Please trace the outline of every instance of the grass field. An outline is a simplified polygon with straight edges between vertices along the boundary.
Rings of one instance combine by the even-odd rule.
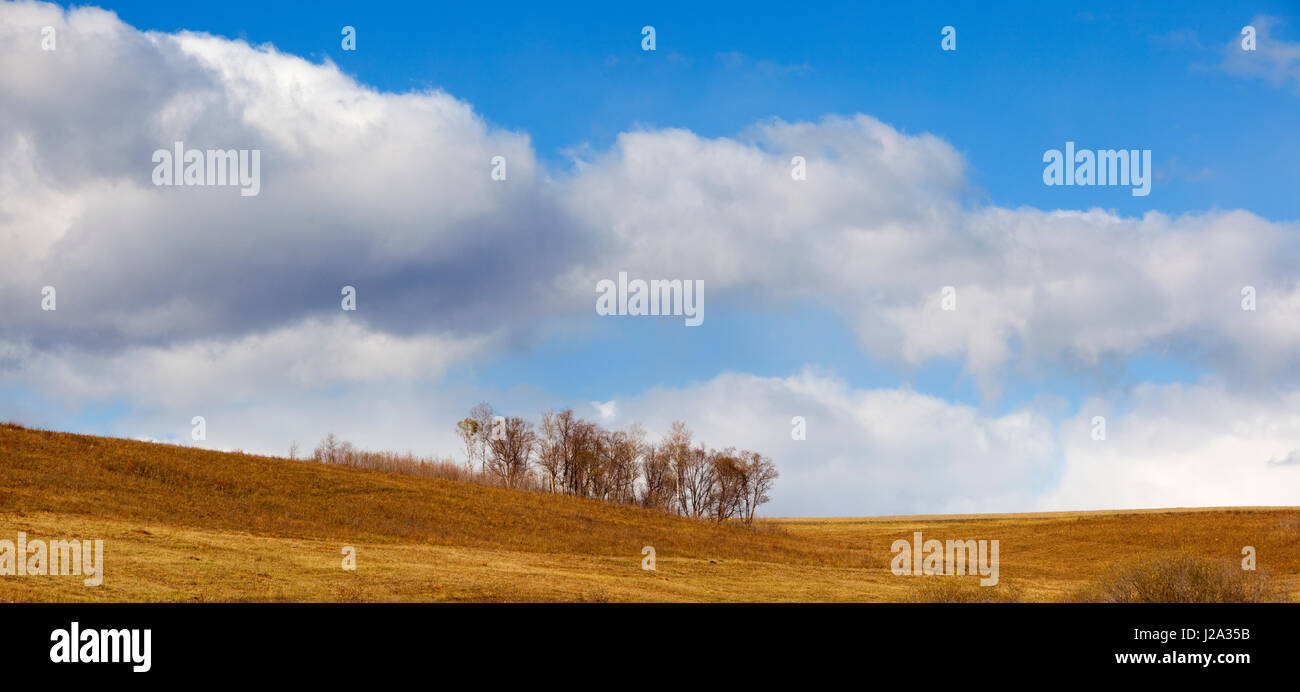
[[[103,539],[105,556],[103,585],[87,588],[79,576],[0,576],[0,601],[894,601],[950,599],[934,589],[936,583],[974,585],[978,577],[897,577],[890,572],[891,543],[921,530],[927,538],[1000,540],[1000,585],[979,591],[982,597],[1037,601],[1069,600],[1117,564],[1181,553],[1237,564],[1244,546],[1253,546],[1280,600],[1300,601],[1300,508],[1226,508],[1032,514],[765,520],[753,529],[686,519],[651,511],[561,496],[422,477],[151,443],[32,430],[0,425],[0,539],[13,540],[20,530],[30,539]],[[655,547],[657,570],[642,570],[642,546]],[[341,569],[343,546],[356,548],[356,571]]]

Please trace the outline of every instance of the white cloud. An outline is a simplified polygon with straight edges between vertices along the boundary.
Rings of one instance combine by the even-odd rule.
[[[1075,418],[1062,423],[1059,434],[1064,452],[1065,467],[1057,489],[1043,496],[1037,505],[1042,509],[1090,509],[1100,507],[1139,507],[1289,505],[1300,504],[1300,468],[1269,463],[1300,446],[1300,392],[1295,391],[1264,396],[1241,396],[1216,383],[1197,385],[1141,385],[1118,401],[1087,400]],[[1091,419],[1098,414],[1107,418],[1106,440],[1093,440]]]
[[[644,422],[651,434],[662,434],[674,417],[690,422],[698,440],[714,447],[739,446],[764,451],[776,460],[781,473],[768,514],[867,515],[906,513],[1042,511],[1086,509],[1300,504],[1300,465],[1293,462],[1300,444],[1300,391],[1264,396],[1241,396],[1217,384],[1140,386],[1112,400],[1087,400],[1073,416],[1058,424],[1033,405],[996,415],[904,389],[855,389],[831,375],[808,371],[784,379],[729,373],[689,387],[657,389],[623,402],[624,419]],[[792,440],[790,419],[798,414],[807,420],[807,440]],[[1107,417],[1106,440],[1092,440],[1092,417]]]
[[[7,251],[0,260],[0,299],[8,306],[8,338],[109,350],[206,338],[239,338],[336,311],[340,286],[356,285],[361,306],[355,317],[384,332],[490,334],[503,323],[534,327],[539,308],[555,301],[548,283],[587,242],[583,230],[563,221],[526,135],[490,127],[465,103],[441,91],[387,95],[359,85],[331,64],[317,64],[264,47],[194,33],[140,33],[99,9],[62,10],[52,5],[0,5],[0,127],[0,233]],[[179,141],[197,149],[262,149],[261,195],[242,199],[233,188],[152,186],[152,153]],[[32,296],[52,284],[61,294],[58,315],[44,314]],[[44,51],[31,38],[46,23],[58,30],[58,50]],[[499,154],[508,161],[508,183],[490,180],[491,159]]]
[[[1244,36],[1236,36],[1223,47],[1223,61],[1219,68],[1234,75],[1261,78],[1277,86],[1289,85],[1300,90],[1300,42],[1289,42],[1275,36],[1275,29],[1282,22],[1274,17],[1262,15],[1253,18],[1250,25],[1256,29],[1255,51],[1244,51],[1241,42]]]
[[[608,422],[614,419],[617,415],[618,411],[617,402],[613,400],[606,402],[593,401],[589,403],[595,410],[598,418],[604,422]]]
[[[707,139],[679,130],[624,134],[612,152],[589,160],[573,183],[570,211],[593,226],[610,229],[617,242],[570,277],[575,291],[624,268],[635,274],[705,279],[714,315],[719,305],[791,298],[820,300],[838,306],[873,357],[913,367],[940,359],[960,359],[985,387],[995,391],[1011,365],[1023,369],[1099,369],[1109,362],[1149,353],[1183,356],[1257,383],[1275,379],[1278,372],[1300,373],[1300,289],[1296,224],[1267,221],[1245,211],[1218,211],[1174,217],[1154,212],[1137,219],[1103,211],[1050,211],[961,206],[964,162],[950,146],[931,136],[907,136],[865,115],[849,119],[830,117],[818,123],[770,123],[752,131],[753,141]],[[808,181],[791,181],[789,160],[794,154],[807,156]],[[1257,311],[1241,310],[1241,291],[1246,285],[1257,288]],[[957,311],[940,310],[941,289],[956,288]]]
[[[1268,460],[1270,465],[1281,466],[1289,466],[1300,465],[1300,449],[1291,450],[1286,456]]]
[[[110,351],[261,334],[335,311],[340,285],[356,285],[362,307],[354,316],[376,332],[470,338],[501,333],[503,343],[520,343],[572,316],[592,315],[594,283],[623,271],[649,277],[703,279],[708,285],[709,312],[791,298],[833,304],[854,327],[871,357],[912,368],[941,359],[959,359],[988,392],[997,392],[1009,369],[1096,368],[1146,352],[1186,356],[1258,384],[1300,370],[1300,289],[1295,224],[1270,222],[1244,211],[1130,218],[1103,211],[1047,211],[964,205],[967,163],[952,146],[932,135],[903,133],[869,116],[827,117],[815,123],[763,122],[732,138],[706,138],[678,129],[623,133],[611,151],[590,153],[570,174],[550,176],[538,165],[527,136],[490,127],[465,103],[441,91],[390,95],[358,84],[336,67],[204,34],[140,33],[103,11],[5,4],[0,37],[9,45],[46,22],[62,30],[59,52],[9,50],[3,59],[0,158],[4,187],[0,232],[12,248],[0,262],[0,299],[12,307],[10,341]],[[263,194],[248,199],[222,188],[154,188],[150,152],[178,140],[197,147],[263,148]],[[38,290],[48,284],[61,292],[58,316],[39,311]],[[1245,314],[1238,305],[1245,284],[1259,290],[1258,311]],[[489,161],[498,154],[508,158],[508,181],[492,182]],[[958,310],[938,310],[939,290],[949,284],[957,289]],[[792,181],[790,159],[807,159],[808,180]]]
[[[833,375],[808,370],[787,378],[770,378],[727,372],[709,381],[681,388],[659,388],[622,402],[623,419],[642,422],[653,436],[664,433],[673,419],[685,419],[696,434],[696,440],[712,447],[734,446],[758,450],[774,458],[781,473],[767,514],[863,515],[939,511],[1003,511],[1030,506],[1040,484],[1051,475],[1056,451],[1052,422],[1030,409],[998,416],[905,389],[854,389]],[[795,415],[806,418],[806,440],[793,440],[791,420]]]

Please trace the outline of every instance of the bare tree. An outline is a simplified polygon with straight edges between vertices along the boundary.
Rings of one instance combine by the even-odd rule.
[[[746,523],[752,524],[756,510],[770,499],[768,494],[779,475],[774,463],[767,457],[757,452],[744,451],[740,453],[743,481],[742,516]]]
[[[472,417],[468,417],[456,423],[456,431],[465,448],[467,470],[473,471],[475,458],[477,458],[479,450],[479,423]]]
[[[600,439],[601,431],[598,425],[593,422],[575,418],[570,429],[570,439],[568,447],[570,453],[567,459],[566,470],[571,494],[583,497],[594,497],[599,483],[598,472],[600,461]]]
[[[481,402],[471,409],[469,417],[474,420],[477,426],[477,436],[478,444],[477,455],[480,465],[486,464],[491,433],[491,425],[494,414],[492,406],[486,402]]]
[[[701,517],[706,516],[712,503],[716,479],[713,467],[709,460],[709,456],[703,446],[687,448],[684,454],[676,461],[678,468],[677,472],[679,488],[678,493],[684,514],[693,517]]]
[[[676,492],[675,479],[669,455],[664,445],[646,445],[641,456],[641,477],[643,488],[640,503],[643,506],[672,512],[675,506]]]
[[[638,425],[627,431],[611,431],[596,429],[594,444],[598,454],[598,465],[593,471],[593,496],[620,503],[632,503],[635,498],[635,486],[638,472],[637,463],[644,434]]]
[[[339,448],[339,444],[335,435],[331,432],[326,435],[313,451],[313,459],[319,462],[328,463],[337,463],[337,456]]]
[[[672,485],[676,495],[674,504],[682,515],[690,514],[692,506],[690,496],[691,486],[689,479],[692,475],[692,468],[695,458],[692,451],[691,432],[682,421],[675,421],[661,445],[662,451],[666,454],[673,479]]]
[[[582,467],[583,423],[570,408],[550,415],[544,423],[548,448],[545,455],[544,469],[552,478],[552,482],[559,491],[567,494],[578,495],[582,489],[584,475]]]
[[[541,428],[538,441],[537,460],[538,465],[542,470],[545,482],[549,491],[554,492],[561,487],[561,474],[564,463],[564,436],[563,429],[566,423],[565,414],[571,419],[572,411],[558,413],[551,411],[543,413]]]
[[[708,513],[718,522],[724,521],[740,514],[745,496],[743,462],[734,450],[730,448],[720,451],[714,450],[709,453],[707,465],[711,482],[707,498],[708,504]]]
[[[639,461],[645,450],[645,431],[640,425],[634,423],[625,431],[620,431],[616,436],[615,475],[614,486],[617,490],[617,501],[630,504],[636,502],[636,490],[640,467]]]
[[[518,417],[506,418],[500,429],[500,434],[490,441],[489,454],[486,470],[498,478],[508,487],[517,487],[527,476],[536,438],[532,423]]]

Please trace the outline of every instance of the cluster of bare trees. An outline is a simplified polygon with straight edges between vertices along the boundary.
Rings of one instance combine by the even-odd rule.
[[[544,413],[540,427],[522,418],[497,416],[486,402],[472,409],[469,416],[457,423],[456,430],[465,447],[466,463],[470,471],[484,474],[509,487],[531,487],[570,495],[644,506],[694,517],[706,517],[721,521],[735,518],[751,523],[759,506],[768,501],[768,493],[779,473],[770,459],[756,452],[733,449],[706,449],[693,443],[691,431],[681,422],[675,422],[665,439],[650,443],[639,424],[624,430],[609,430],[575,415],[572,410]]]

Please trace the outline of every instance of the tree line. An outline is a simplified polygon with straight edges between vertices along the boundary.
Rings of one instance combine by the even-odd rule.
[[[543,413],[539,427],[524,418],[497,416],[490,405],[482,402],[454,427],[463,445],[467,469],[474,475],[482,474],[507,487],[526,487],[575,496],[636,505],[689,516],[723,521],[735,518],[751,524],[758,508],[765,503],[778,473],[773,461],[760,453],[736,448],[708,449],[693,442],[692,434],[683,421],[674,422],[668,434],[656,442],[648,440],[643,429],[635,424],[624,430],[610,430],[576,415],[571,409]]]

